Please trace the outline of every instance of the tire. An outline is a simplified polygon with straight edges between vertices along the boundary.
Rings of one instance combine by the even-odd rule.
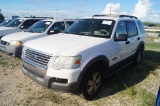
[[[102,76],[101,68],[97,66],[92,66],[94,67],[90,68],[83,78],[83,80],[81,86],[81,92],[80,96],[85,99],[88,100],[93,100],[94,98],[98,93],[102,85],[102,81],[103,77]]]
[[[142,58],[142,54],[143,50],[141,49],[140,48],[136,54],[134,61],[134,65],[139,65],[141,62]]]

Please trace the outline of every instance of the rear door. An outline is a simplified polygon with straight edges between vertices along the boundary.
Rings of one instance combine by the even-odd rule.
[[[132,21],[126,21],[127,30],[128,36],[128,38],[127,43],[128,41],[129,50],[127,56],[127,57],[133,55],[135,52],[140,41],[140,37],[138,33],[137,25],[136,25],[135,21],[131,20]]]

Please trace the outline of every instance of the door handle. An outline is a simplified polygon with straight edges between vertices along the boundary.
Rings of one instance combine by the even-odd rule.
[[[131,41],[127,41],[126,44],[129,44],[130,42]]]
[[[140,40],[140,37],[138,37],[137,40]]]

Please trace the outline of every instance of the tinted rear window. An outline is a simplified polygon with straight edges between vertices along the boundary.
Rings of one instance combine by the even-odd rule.
[[[139,27],[142,34],[145,34],[145,31],[141,21],[137,21]]]

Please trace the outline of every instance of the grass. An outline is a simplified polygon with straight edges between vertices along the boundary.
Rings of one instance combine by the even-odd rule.
[[[117,96],[118,100],[122,95],[122,99],[120,99],[121,103],[119,103],[123,106],[129,105],[140,106],[154,106],[156,98],[156,93],[160,84],[160,43],[147,42],[145,46],[147,46],[146,47],[143,53],[143,58],[141,64],[138,66],[130,66],[124,69],[113,76],[112,78],[106,79],[106,81],[103,86],[102,91],[101,90],[98,99],[97,97],[98,100],[104,98],[106,98],[105,100],[109,102],[112,101],[113,105],[116,100],[109,99],[109,97],[113,95],[115,99],[116,99]],[[128,98],[126,102],[126,100],[123,100],[124,98]],[[100,103],[95,103],[101,105],[103,105]],[[109,100],[106,99],[107,96]]]

